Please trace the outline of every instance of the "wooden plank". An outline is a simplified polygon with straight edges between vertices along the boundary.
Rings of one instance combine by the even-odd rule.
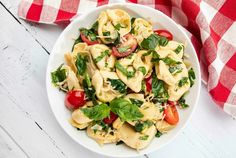
[[[10,158],[14,157],[21,158],[29,158],[29,156],[25,152],[18,144],[14,139],[13,140],[11,136],[1,125],[0,128],[0,152],[1,150],[0,155],[0,157],[5,158]]]
[[[7,10],[11,13],[14,18],[18,20],[24,28],[36,41],[38,43],[46,50],[49,52],[51,51],[53,46],[61,32],[63,31],[64,27],[55,25],[50,25],[31,23],[33,22],[27,22],[19,18],[17,14],[18,10],[18,6],[20,2],[20,0],[1,0],[1,2]]]

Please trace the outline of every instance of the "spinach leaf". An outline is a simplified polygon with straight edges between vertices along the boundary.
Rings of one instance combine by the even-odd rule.
[[[188,83],[188,77],[184,77],[179,81],[178,86],[181,87],[186,84]]]
[[[81,38],[81,36],[79,36],[75,41],[72,48],[72,52],[74,50],[74,46],[79,43],[83,42]]]
[[[84,91],[85,91],[86,96],[88,99],[88,100],[92,101],[94,105],[97,105],[98,104],[96,100],[95,92],[96,92],[94,88],[91,84],[91,83],[90,79],[88,75],[85,75],[85,78],[82,83]]]
[[[81,33],[87,37],[89,38],[89,40],[93,41],[97,39],[97,35],[91,30],[85,28],[81,28],[80,30],[80,34]]]
[[[139,110],[137,106],[132,104],[128,101],[122,98],[117,98],[113,99],[110,103],[110,105],[111,111],[118,115],[123,121],[134,121],[139,119],[143,117],[143,115]]]
[[[159,137],[158,138],[162,136],[162,133],[161,132],[157,130],[157,134],[156,132],[155,137]]]
[[[149,135],[143,135],[145,136],[140,136],[139,139],[142,140],[147,140],[149,137]]]
[[[120,34],[121,33],[117,32],[117,37],[113,44],[116,46],[117,45],[120,43]]]
[[[151,62],[159,62],[160,61],[160,57],[158,53],[157,52],[153,50],[152,53],[152,57]]]
[[[116,49],[121,53],[123,53],[127,51],[130,47],[131,46],[127,46],[123,47],[120,47]]]
[[[109,50],[105,50],[105,51],[101,53],[101,55],[95,58],[94,61],[96,63],[102,60],[105,56],[109,55]]]
[[[135,34],[133,24],[136,18],[131,18],[131,29],[130,33],[133,34]]]
[[[146,73],[146,68],[142,66],[138,68],[138,71],[141,71],[143,74],[144,76]]]
[[[185,100],[183,95],[178,101],[179,104],[181,108],[185,109],[185,108],[189,107],[189,105],[185,103]]]
[[[86,64],[87,60],[87,56],[84,56],[80,54],[78,54],[77,57],[75,64],[77,68],[78,72],[79,75],[83,75],[85,73],[87,66]]]
[[[160,59],[168,65],[182,64],[181,63],[180,61],[176,61],[169,57],[165,57],[165,58]]]
[[[157,100],[159,102],[166,102],[168,100],[169,96],[167,91],[164,86],[164,81],[160,80],[158,80],[155,73],[152,76],[152,91],[154,95],[155,100]]]
[[[102,104],[93,106],[94,107],[82,108],[81,107],[81,111],[88,117],[93,120],[98,121],[96,120],[101,120],[109,116],[110,114],[110,109],[108,105],[103,103]]]
[[[166,46],[168,43],[168,39],[166,37],[160,36],[156,34],[151,34],[149,37],[144,39],[141,43],[141,47],[144,49],[151,50],[155,50],[156,46],[158,45],[162,46]]]
[[[113,88],[114,89],[120,92],[121,93],[126,93],[127,92],[127,88],[125,83],[124,83],[119,79],[112,79],[108,78],[108,80],[111,84],[111,85]]]
[[[51,78],[52,82],[56,87],[57,83],[64,81],[66,78],[66,69],[62,69],[63,64],[61,64],[57,69],[56,71],[52,72],[51,73]]]
[[[137,99],[131,98],[128,99],[130,100],[132,104],[137,105],[139,108],[143,103],[143,101]]]
[[[194,81],[196,78],[193,68],[191,68],[188,72],[188,74],[190,82],[190,87],[192,87],[194,83]]]
[[[103,36],[110,36],[110,32],[108,31],[104,32],[103,31]]]
[[[180,52],[183,48],[183,46],[182,45],[178,45],[178,47],[173,51],[177,54],[181,53]]]
[[[153,50],[149,50],[145,53],[141,55],[143,56],[147,56],[153,53],[153,51],[156,52]]]
[[[136,132],[141,132],[146,128],[148,128],[152,126],[153,124],[153,122],[148,120],[147,121],[141,122],[137,122],[134,127]]]
[[[92,25],[91,30],[94,32],[98,32],[98,21],[97,21]]]
[[[182,72],[183,68],[179,65],[175,66],[170,66],[169,68],[169,72],[174,75],[178,73]]]
[[[136,19],[137,18],[132,17],[131,20],[131,25],[133,25],[133,24]]]
[[[126,28],[119,23],[115,25],[114,28],[119,31],[121,27],[122,28]]]
[[[129,78],[133,77],[135,75],[135,71],[129,71],[125,68],[118,62],[117,63],[116,61],[115,66],[118,70],[122,72],[122,74],[128,77]]]

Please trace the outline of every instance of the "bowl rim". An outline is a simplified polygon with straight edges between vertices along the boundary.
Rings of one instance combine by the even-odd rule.
[[[50,54],[55,51],[55,47],[60,40],[64,35],[68,31],[71,29],[76,21],[83,19],[89,14],[99,9],[107,8],[112,7],[135,6],[140,7],[146,9],[157,12],[162,16],[166,18],[175,26],[179,29],[181,33],[185,36],[188,41],[189,46],[191,47],[194,53],[193,54],[194,58],[199,62],[196,62],[196,68],[198,73],[199,83],[197,88],[196,101],[192,106],[193,106],[192,111],[191,111],[189,116],[185,122],[180,129],[176,132],[174,136],[169,139],[164,143],[157,148],[151,149],[146,152],[141,154],[137,152],[133,154],[127,156],[129,157],[134,157],[152,153],[153,152],[165,146],[176,138],[179,134],[186,126],[191,119],[196,109],[200,94],[201,82],[201,74],[199,61],[196,52],[192,43],[186,32],[181,28],[182,26],[178,24],[169,17],[160,11],[150,7],[144,5],[131,3],[110,3],[112,4],[108,4],[94,8],[87,12],[82,15],[78,16],[75,18],[73,18],[73,20],[61,33],[54,44]],[[51,84],[51,80],[50,74],[51,70],[49,65],[53,59],[51,54],[49,58],[47,66],[46,75],[46,85],[47,95],[50,106],[51,109],[55,118],[56,118],[57,122],[66,134],[70,136],[70,138],[83,147],[97,154],[112,157],[128,157],[123,155],[114,155],[116,156],[106,153],[100,152],[95,149],[91,148],[83,143],[79,142],[64,128],[62,123],[59,120],[52,105],[52,102],[49,96],[49,91],[50,87],[49,84]]]

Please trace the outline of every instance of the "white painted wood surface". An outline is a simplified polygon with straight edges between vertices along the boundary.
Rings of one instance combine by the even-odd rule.
[[[45,83],[45,75],[47,62],[49,55],[48,55],[55,41],[63,29],[57,26],[40,25],[25,22],[17,17],[17,6],[20,0],[1,0],[0,7],[0,102],[0,158],[37,158],[41,157],[50,158],[75,158],[79,157],[88,158],[101,158],[102,156],[91,152],[77,144],[61,129],[50,110],[46,94]],[[195,113],[187,126],[174,141],[158,151],[145,156],[147,157],[154,158],[158,157],[163,158],[181,158],[185,157],[200,158],[236,158],[236,121],[226,114],[212,102],[204,86],[202,86],[200,101]]]

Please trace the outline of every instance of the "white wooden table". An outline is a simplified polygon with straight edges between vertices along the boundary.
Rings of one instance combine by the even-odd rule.
[[[45,83],[45,77],[47,62],[50,52],[55,41],[63,29],[57,26],[40,25],[25,22],[17,17],[17,6],[20,0],[0,0],[0,158],[22,158],[26,157],[31,158],[76,158],[80,157],[87,158],[104,157],[91,152],[77,144],[62,130],[51,112],[46,94]],[[197,109],[188,125],[178,137],[172,142],[163,148],[156,152],[142,157],[159,158],[181,158],[185,157],[200,158],[236,158],[236,121],[226,114],[212,102],[205,86],[202,86],[200,100]]]

